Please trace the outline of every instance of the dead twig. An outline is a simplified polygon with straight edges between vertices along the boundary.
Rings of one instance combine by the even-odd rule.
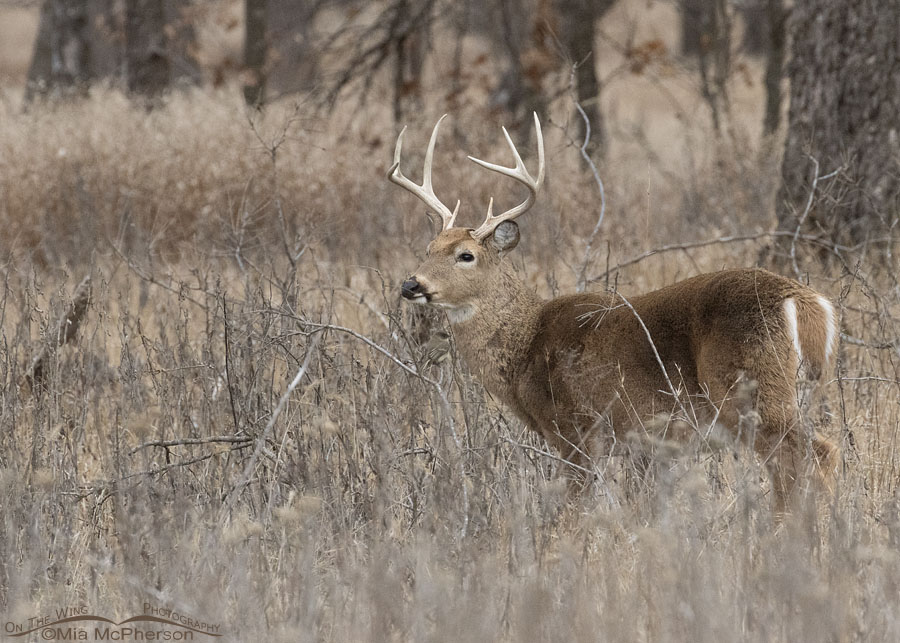
[[[840,333],[840,337],[843,342],[849,344],[877,350],[900,349],[900,338],[888,341],[873,343],[844,333]]]
[[[811,210],[819,182],[832,178],[838,174],[843,168],[841,167],[823,176],[819,176],[819,163],[817,159],[812,156],[808,156],[814,165],[814,175],[808,196],[807,202],[803,212],[798,220],[791,242],[790,251],[791,264],[796,277],[800,280],[800,272],[796,256],[796,251],[797,241],[801,230]]]
[[[601,273],[588,279],[588,283],[593,283],[601,281],[611,274],[619,272],[623,268],[636,264],[650,257],[668,252],[694,249],[712,245],[747,242],[776,237],[790,237],[826,247],[832,250],[848,251],[853,249],[846,246],[830,243],[814,235],[795,234],[789,231],[769,231],[752,234],[727,236],[698,241],[664,245],[644,252],[627,260],[621,262]]]
[[[596,223],[586,245],[584,255],[577,279],[576,292],[580,293],[584,291],[587,283],[586,278],[586,271],[592,255],[594,241],[600,230],[605,216],[606,206],[606,199],[604,185],[595,164],[588,154],[587,149],[590,141],[591,131],[590,121],[581,105],[575,100],[575,106],[583,120],[585,131],[584,140],[579,149],[581,156],[590,168],[599,191],[600,199],[600,209]]]
[[[133,449],[128,453],[131,455],[142,449],[149,447],[158,447],[167,448],[175,446],[203,445],[213,443],[228,443],[241,444],[253,442],[250,436],[225,435],[227,436],[211,436],[203,438],[188,438],[168,440],[158,440],[143,443]]]
[[[286,406],[293,392],[305,376],[318,342],[318,336],[314,336],[308,345],[306,351],[306,355],[302,364],[291,382],[280,398],[265,427],[256,439],[256,445],[254,451],[246,465],[241,479],[228,494],[224,507],[229,510],[237,496],[250,482],[260,456],[265,452],[265,443],[278,418]]]

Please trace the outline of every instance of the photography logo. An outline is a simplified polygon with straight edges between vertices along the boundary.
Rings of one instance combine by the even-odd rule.
[[[5,639],[27,641],[37,640],[46,641],[193,641],[223,637],[220,624],[205,622],[179,611],[145,602],[140,614],[118,621],[93,613],[85,606],[58,608],[50,614],[32,616],[22,621],[5,621],[2,629]]]

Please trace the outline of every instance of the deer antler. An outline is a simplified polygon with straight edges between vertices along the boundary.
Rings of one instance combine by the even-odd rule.
[[[458,200],[453,212],[435,196],[432,185],[432,167],[433,153],[440,124],[446,116],[446,114],[439,119],[434,128],[427,149],[424,164],[424,177],[422,186],[415,183],[403,175],[400,170],[400,161],[402,142],[406,127],[401,131],[396,143],[393,163],[388,173],[389,180],[409,191],[421,200],[436,214],[440,216],[443,222],[443,229],[446,230],[452,227],[459,209],[460,204]]]
[[[502,129],[515,160],[515,167],[509,168],[480,160],[469,155],[470,160],[485,168],[513,178],[525,185],[529,190],[529,194],[526,200],[520,204],[498,215],[494,216],[492,212],[493,198],[489,202],[486,219],[478,229],[474,230],[471,234],[476,240],[481,241],[490,236],[499,224],[508,220],[513,220],[528,210],[533,206],[538,192],[543,182],[545,173],[544,151],[541,127],[537,114],[535,112],[534,119],[538,145],[538,175],[536,179],[529,174],[505,127]]]

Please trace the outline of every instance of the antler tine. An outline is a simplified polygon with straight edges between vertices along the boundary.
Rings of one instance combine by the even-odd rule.
[[[515,167],[510,168],[491,163],[469,156],[470,160],[487,169],[515,179],[526,186],[529,190],[529,194],[526,200],[520,204],[496,216],[492,214],[492,198],[485,220],[479,228],[472,232],[472,236],[480,241],[488,237],[501,222],[509,220],[513,220],[531,208],[536,200],[537,193],[542,185],[545,174],[544,149],[541,126],[537,114],[533,113],[538,145],[538,175],[536,179],[532,177],[526,168],[520,156],[505,127],[502,129],[515,160]]]
[[[453,212],[435,196],[432,185],[432,167],[433,155],[439,128],[443,119],[447,117],[446,113],[439,119],[434,128],[427,148],[423,170],[424,178],[421,186],[404,176],[399,168],[400,164],[402,140],[407,127],[404,127],[397,139],[394,155],[393,163],[388,173],[389,180],[402,187],[416,196],[426,204],[433,212],[441,217],[444,231],[452,227],[459,209],[460,204],[458,200]]]

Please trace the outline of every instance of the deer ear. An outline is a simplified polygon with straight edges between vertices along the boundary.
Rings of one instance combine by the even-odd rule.
[[[513,221],[504,221],[498,225],[489,238],[491,245],[499,251],[502,255],[516,247],[520,239],[519,229],[517,224]]]

